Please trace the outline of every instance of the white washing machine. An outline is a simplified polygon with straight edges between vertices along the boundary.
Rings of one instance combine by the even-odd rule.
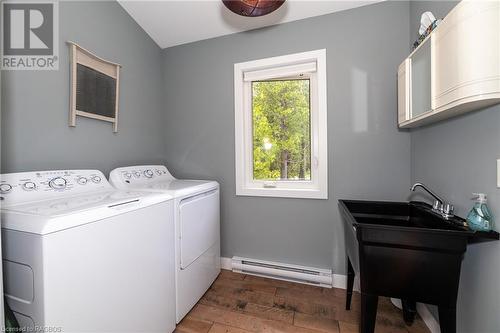
[[[148,166],[133,166],[114,169],[110,174],[110,183],[119,189],[156,191],[174,196],[175,242],[176,286],[176,319],[179,323],[203,295],[213,282],[220,272],[220,219],[219,184],[214,181],[188,180],[179,180],[173,177],[165,166],[157,165]]]
[[[132,191],[118,191],[112,187],[100,171],[92,170],[64,170],[60,171],[26,172],[0,175],[0,185],[4,290],[7,301],[25,331],[64,332],[171,332],[175,329],[174,241],[173,198],[167,194]]]

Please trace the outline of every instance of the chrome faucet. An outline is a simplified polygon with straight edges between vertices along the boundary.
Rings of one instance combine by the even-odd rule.
[[[454,207],[450,203],[446,202],[439,196],[434,192],[428,188],[423,184],[419,182],[416,182],[411,188],[411,192],[415,191],[417,187],[420,187],[433,197],[435,199],[433,205],[433,211],[437,212],[438,213],[443,217],[447,219],[454,216],[453,211],[454,213]]]

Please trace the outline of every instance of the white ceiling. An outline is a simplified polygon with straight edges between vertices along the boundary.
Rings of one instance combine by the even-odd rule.
[[[341,0],[325,0],[321,1],[313,0],[287,0],[284,5],[276,11],[268,15],[256,18],[248,18],[237,15],[228,10],[220,0],[207,0],[201,1],[179,0],[175,1],[169,0],[143,1],[139,0],[118,0],[120,4],[162,49],[173,46],[262,27],[326,14],[362,6],[382,0],[359,0],[355,1]]]

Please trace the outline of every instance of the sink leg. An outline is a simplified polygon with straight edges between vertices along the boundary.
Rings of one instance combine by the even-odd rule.
[[[403,316],[403,318],[406,324],[410,326],[413,324],[416,314],[416,303],[415,301],[407,300],[402,300]]]
[[[456,308],[452,308],[441,306],[438,307],[439,318],[441,333],[456,333]]]
[[[351,306],[351,302],[353,290],[353,288],[355,273],[351,263],[349,259],[349,257],[346,258],[347,262],[347,279],[346,300],[346,310],[350,310]]]
[[[376,318],[378,302],[378,295],[373,295],[361,293],[361,312],[360,329],[360,333],[374,333],[375,327]]]

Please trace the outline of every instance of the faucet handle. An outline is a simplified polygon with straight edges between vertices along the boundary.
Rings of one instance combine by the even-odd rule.
[[[443,205],[437,200],[435,200],[433,204],[433,210],[438,211],[442,211],[443,209]]]
[[[452,216],[454,212],[454,206],[448,203],[447,202],[444,206],[443,211],[446,215],[448,215]]]

